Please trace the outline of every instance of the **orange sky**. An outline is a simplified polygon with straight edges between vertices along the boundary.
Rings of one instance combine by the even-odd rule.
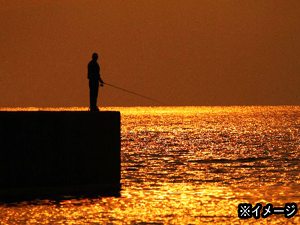
[[[98,52],[101,75],[104,81],[172,105],[300,105],[300,0],[249,0],[245,1],[235,0],[154,0],[102,1],[80,0],[27,0],[16,0],[12,1],[0,0],[0,107],[25,107],[29,106],[48,107],[89,106],[87,66],[93,52]],[[98,106],[118,106],[157,105],[156,103],[109,87],[103,87],[99,93]]]

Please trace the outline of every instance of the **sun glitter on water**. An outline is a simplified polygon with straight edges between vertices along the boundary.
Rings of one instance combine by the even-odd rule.
[[[280,106],[264,107],[255,106],[251,107],[120,107],[100,108],[100,110],[121,111],[122,167],[122,185],[121,198],[112,197],[92,199],[75,199],[52,204],[49,200],[35,202],[36,204],[21,203],[14,206],[0,206],[0,220],[7,224],[32,223],[68,223],[81,224],[92,223],[135,224],[139,223],[184,224],[216,223],[220,224],[261,223],[300,223],[298,215],[288,220],[282,215],[273,215],[265,219],[240,220],[237,216],[237,207],[239,203],[247,202],[253,205],[260,202],[263,206],[270,202],[275,206],[280,207],[289,202],[296,202],[299,206],[300,186],[300,180],[299,176],[300,166],[299,160],[300,152],[300,106]],[[0,110],[53,111],[87,111],[89,108],[29,108],[7,109]]]

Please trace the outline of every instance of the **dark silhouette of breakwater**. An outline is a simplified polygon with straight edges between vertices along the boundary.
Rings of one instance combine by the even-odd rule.
[[[53,112],[48,111],[14,112],[0,112],[0,201],[20,199],[49,198],[55,198],[61,196],[71,195],[78,196],[91,196],[95,195],[112,196],[117,196],[120,191],[120,112],[71,112],[67,111]]]

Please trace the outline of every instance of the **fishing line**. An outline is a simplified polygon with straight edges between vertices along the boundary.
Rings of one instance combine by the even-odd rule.
[[[150,100],[157,102],[164,105],[168,105],[167,104],[160,101],[156,100],[152,98],[150,98],[148,97],[134,92],[121,88],[111,84],[105,83],[103,83],[107,85],[123,91],[139,96],[147,99]]]

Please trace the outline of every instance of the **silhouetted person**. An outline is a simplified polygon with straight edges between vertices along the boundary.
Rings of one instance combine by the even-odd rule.
[[[92,58],[88,65],[88,74],[90,93],[90,111],[99,111],[99,110],[97,106],[97,101],[99,85],[99,82],[101,82],[101,86],[103,86],[103,82],[104,83],[100,76],[100,67],[98,63],[97,64],[98,55],[97,53],[93,53]]]

